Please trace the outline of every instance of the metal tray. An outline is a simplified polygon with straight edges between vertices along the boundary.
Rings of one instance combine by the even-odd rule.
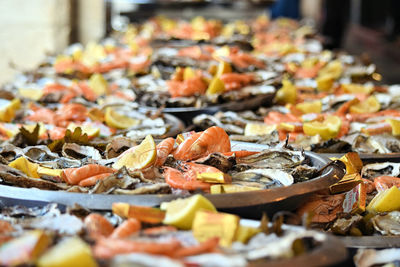
[[[400,237],[396,236],[363,236],[359,237],[349,236],[345,236],[343,237],[339,237],[339,238],[344,244],[347,248],[371,248],[375,249],[384,248],[400,248]]]
[[[170,114],[164,114],[164,117],[167,124],[171,125],[171,127],[168,131],[162,138],[168,137],[172,137],[177,135],[182,132],[185,128],[185,125],[182,120],[181,120],[175,116],[174,116]]]
[[[306,199],[307,196],[313,192],[327,188],[332,184],[341,179],[344,175],[344,165],[331,164],[327,165],[329,161],[312,152],[305,152],[307,157],[313,166],[320,168],[327,166],[320,176],[305,182],[294,184],[290,186],[247,192],[234,193],[230,194],[205,194],[206,197],[220,210],[237,214],[246,218],[261,218],[262,212],[266,212],[270,215],[281,210],[293,210],[300,206]],[[101,210],[110,210],[113,202],[125,202],[136,205],[151,206],[158,206],[163,202],[172,200],[183,196],[169,194],[137,195],[112,195],[94,194],[76,193],[61,191],[52,191],[33,188],[24,188],[4,185],[0,185],[0,197],[17,199],[31,201],[36,201],[53,202],[65,205],[71,205],[77,203],[90,209]],[[232,142],[232,146],[237,150],[242,149],[257,151],[267,148],[263,145],[238,142]]]
[[[359,155],[361,160],[365,163],[389,162],[400,162],[400,153],[396,153],[376,154],[370,154],[360,153]],[[327,158],[339,158],[346,154],[344,153],[321,153],[319,154]]]
[[[176,107],[164,108],[163,111],[165,113],[171,114],[177,117],[187,124],[192,124],[192,119],[196,116],[202,114],[208,114],[212,115],[220,111],[237,111],[250,110],[255,109],[261,106],[267,106],[271,104],[276,93],[269,93],[267,94],[259,95],[245,100],[239,101],[233,101],[226,103],[218,105],[208,106],[199,108],[193,107]],[[143,106],[138,109],[147,110],[154,110],[159,109],[154,107],[147,107]]]

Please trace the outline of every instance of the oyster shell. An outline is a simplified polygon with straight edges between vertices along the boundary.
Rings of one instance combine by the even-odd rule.
[[[288,186],[294,183],[294,179],[293,176],[281,170],[275,169],[252,169],[241,172],[232,175],[232,183],[237,184],[249,186],[254,186],[264,188],[279,187],[284,186]]]
[[[368,164],[363,167],[361,173],[362,177],[370,179],[376,178],[375,177],[383,175],[396,176],[396,177],[400,175],[400,163],[386,162],[384,163],[380,163]]]
[[[250,156],[237,159],[237,167],[243,167],[248,169],[251,168],[259,168],[282,169],[286,169],[293,168],[303,163],[305,156],[303,151],[294,151],[282,148],[280,149],[272,149],[264,150],[259,153]]]
[[[101,160],[102,158],[100,152],[96,149],[90,146],[83,146],[73,143],[65,143],[62,148],[62,155],[68,158],[81,160],[82,159],[89,158],[95,160]]]
[[[398,211],[394,211],[390,212],[385,215],[378,215],[374,216],[371,220],[373,225],[375,229],[383,235],[394,235],[399,236],[400,234],[400,212]]]

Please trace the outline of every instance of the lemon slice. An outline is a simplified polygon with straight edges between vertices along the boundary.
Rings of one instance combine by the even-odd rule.
[[[335,116],[330,116],[326,118],[324,122],[320,122],[316,121],[304,123],[303,126],[303,130],[306,135],[313,136],[318,134],[320,135],[322,139],[327,140],[334,138],[337,136],[340,130],[341,126],[341,121],[339,117]]]
[[[218,78],[213,78],[210,83],[206,92],[207,95],[218,94],[223,93],[225,90],[225,86],[223,82],[223,81]]]
[[[82,130],[82,134],[87,134],[89,138],[92,138],[98,136],[100,133],[100,128],[91,126],[92,125],[79,125],[74,123],[70,123],[67,128],[68,129],[72,132],[78,127],[80,127]]]
[[[194,70],[190,67],[185,67],[183,74],[183,79],[186,80],[196,77],[196,74]]]
[[[45,126],[41,121],[39,124],[38,122],[39,126],[39,131],[38,136],[40,137],[45,135],[47,131],[46,127]],[[23,125],[23,127],[27,130],[32,133],[36,127],[37,124],[31,124],[29,125]]]
[[[304,114],[313,113],[321,113],[322,109],[322,103],[320,100],[316,100],[316,101],[305,102],[297,104],[296,107],[298,109]]]
[[[365,86],[360,84],[356,84],[350,83],[352,84],[342,84],[342,87],[346,93],[351,93],[358,94],[356,93],[370,94],[373,90],[373,86]]]
[[[155,161],[157,157],[156,145],[152,136],[148,134],[145,139],[137,146],[129,150],[122,154],[118,161],[113,165],[113,168],[118,169],[124,166],[128,168],[135,169],[144,169],[152,165]]]
[[[232,72],[232,68],[230,64],[229,63],[224,61],[220,61],[220,62],[217,69],[216,76],[216,77],[220,77],[221,75],[226,73],[230,73]]]
[[[108,90],[108,83],[105,79],[101,74],[96,73],[91,76],[88,82],[89,87],[94,91],[97,96],[101,96],[106,94]]]
[[[174,226],[180,229],[188,230],[191,229],[193,221],[195,217],[197,211],[202,210],[216,211],[216,209],[212,203],[208,199],[201,195],[198,194],[191,197],[183,199],[179,199],[169,202],[166,206],[166,215],[163,223]],[[165,203],[163,206],[165,207]]]
[[[19,109],[21,105],[21,103],[19,99],[17,98],[14,99],[10,101],[5,99],[0,99],[0,121],[5,122],[10,122],[14,119],[15,115],[15,111]]]
[[[18,91],[20,96],[27,98],[31,100],[38,101],[43,95],[43,91],[42,89],[24,88],[19,88]]]
[[[297,91],[295,86],[288,80],[283,80],[282,83],[282,87],[277,91],[275,100],[280,104],[284,104],[289,103],[294,104],[296,101],[297,95]]]
[[[391,125],[392,129],[392,135],[395,136],[399,136],[400,134],[400,120],[392,119],[387,119],[386,122],[387,122]]]
[[[351,106],[349,110],[350,110],[350,113],[360,113],[358,114],[365,113],[373,113],[379,111],[381,107],[380,103],[378,101],[375,96],[370,96],[364,101],[357,104]]]
[[[122,129],[126,129],[136,125],[141,121],[134,119],[130,118],[126,116],[122,115],[115,111],[110,107],[108,107],[107,109],[106,107],[105,117],[105,121],[108,126],[115,128]]]
[[[32,163],[25,158],[24,157],[20,157],[16,159],[8,164],[8,166],[19,170],[26,174],[29,177],[35,178],[39,178],[39,173],[38,175],[37,170],[39,165],[35,163]]]
[[[273,131],[277,129],[277,126],[275,125],[268,125],[260,123],[247,123],[244,130],[244,135],[247,136],[259,136],[271,134]]]

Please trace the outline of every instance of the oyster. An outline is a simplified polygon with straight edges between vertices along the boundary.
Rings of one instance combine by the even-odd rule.
[[[383,215],[378,215],[374,216],[371,220],[373,225],[375,229],[383,235],[393,235],[400,236],[400,212],[398,211],[393,211]]]
[[[68,158],[82,160],[80,159],[85,159],[89,158],[95,160],[95,161],[103,159],[102,158],[100,152],[96,149],[90,146],[83,146],[73,143],[65,143],[62,148],[62,155]]]
[[[235,157],[233,156],[225,156],[219,153],[212,153],[206,157],[197,160],[196,163],[203,164],[215,167],[223,172],[228,172],[236,163]]]
[[[400,260],[400,249],[396,248],[392,248],[390,249],[377,250],[373,249],[359,249],[354,257],[354,262],[357,267],[361,267],[380,266],[384,265],[387,266],[392,266],[390,265],[386,265],[384,264],[394,262]]]
[[[380,163],[368,164],[363,167],[361,173],[362,177],[370,179],[372,179],[378,176],[387,175],[392,176],[396,176],[396,177],[400,175],[400,163],[386,162],[384,163]]]
[[[259,153],[250,156],[237,159],[237,167],[252,168],[259,168],[282,169],[286,169],[293,168],[303,163],[305,156],[303,151],[294,151],[286,149],[267,149],[269,150],[264,150]]]
[[[275,169],[252,169],[241,172],[232,175],[232,184],[238,184],[248,186],[254,186],[264,188],[270,188],[275,187],[288,186],[294,183],[294,179],[293,176],[281,170]]]

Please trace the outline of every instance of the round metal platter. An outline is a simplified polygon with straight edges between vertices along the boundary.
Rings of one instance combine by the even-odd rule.
[[[396,236],[382,236],[376,235],[378,236],[359,236],[361,237],[349,236],[339,237],[339,238],[344,244],[347,248],[371,248],[375,249],[384,248],[399,248],[400,246],[400,237]]]
[[[167,124],[171,126],[170,127],[167,132],[162,138],[166,137],[170,137],[175,136],[182,132],[185,128],[185,124],[179,119],[177,117],[170,114],[164,114],[164,117]]]
[[[321,175],[308,181],[294,184],[290,186],[247,192],[224,194],[204,194],[218,209],[238,214],[244,217],[251,218],[260,217],[264,211],[271,214],[278,210],[293,210],[299,206],[307,195],[313,192],[320,190],[325,189],[342,178],[345,172],[342,167],[331,164],[324,168]],[[7,198],[12,198],[21,200],[36,201],[53,202],[65,205],[72,205],[77,203],[89,209],[102,210],[110,210],[113,202],[124,202],[136,205],[149,206],[158,206],[163,202],[172,200],[184,196],[169,194],[129,195],[119,195],[91,194],[44,190],[33,188],[24,188],[4,185],[0,185],[0,197]],[[306,156],[310,161],[313,167],[321,168],[328,164],[329,160],[321,157],[314,153],[310,152],[305,152]],[[238,142],[232,142],[232,146],[237,150],[242,149],[255,151],[259,151],[267,148],[263,145]]]
[[[216,113],[219,111],[238,111],[255,109],[255,108],[272,103],[275,94],[273,93],[259,95],[242,101],[233,101],[226,103],[218,105],[208,106],[199,108],[193,107],[176,107],[164,108],[162,112],[171,114],[177,117],[185,122],[191,123],[192,119],[196,116],[202,114],[209,114],[211,115]],[[153,107],[140,107],[140,109],[147,110],[153,110],[158,109]]]

